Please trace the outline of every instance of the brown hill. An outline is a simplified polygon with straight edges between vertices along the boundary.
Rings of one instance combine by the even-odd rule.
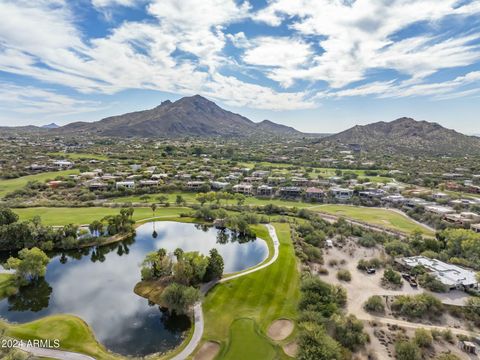
[[[469,154],[480,155],[480,138],[473,136],[469,136],[462,134],[450,129],[447,129],[438,124],[425,121],[417,121],[413,119],[404,117],[390,122],[378,122],[363,126],[358,125],[340,133],[322,139],[321,141],[331,145],[340,144],[359,147],[364,150],[375,152],[382,152],[386,153],[399,152],[407,153],[411,154],[416,153],[464,155]]]
[[[271,135],[276,136],[299,136],[303,134],[293,128],[267,121],[256,123],[243,116],[223,109],[214,103],[199,95],[185,97],[174,102],[166,101],[153,109],[129,113],[122,115],[110,117],[93,123],[79,122],[66,125],[53,131],[61,133],[90,133],[105,136],[130,137],[183,137],[187,136],[200,137],[242,137]]]

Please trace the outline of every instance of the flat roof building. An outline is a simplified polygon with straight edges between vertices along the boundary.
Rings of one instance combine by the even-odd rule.
[[[417,266],[422,266],[438,278],[439,281],[450,289],[459,289],[472,288],[478,286],[475,272],[452,264],[446,263],[436,259],[432,259],[424,256],[415,256],[413,257],[402,258],[397,260],[399,263],[411,269]]]

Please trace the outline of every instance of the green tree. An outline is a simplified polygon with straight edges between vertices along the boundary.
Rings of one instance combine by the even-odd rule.
[[[185,205],[186,201],[184,199],[181,195],[176,195],[176,203],[178,206],[183,205]]]
[[[0,226],[7,225],[17,222],[19,217],[18,216],[18,215],[8,208],[0,208]]]
[[[297,358],[299,360],[343,360],[344,358],[341,345],[327,334],[324,328],[320,325],[308,323],[300,333],[299,340],[299,352]]]
[[[151,207],[153,215],[153,217],[155,217],[155,213],[157,208],[157,205],[154,203],[152,203],[150,207]]]
[[[18,254],[18,258],[14,257],[10,257],[5,264],[5,268],[8,269],[15,270],[15,278],[16,282],[19,286],[23,286],[33,281],[44,277],[46,273],[46,269],[50,259],[41,249],[35,247],[31,249],[22,249]]]
[[[171,311],[177,314],[186,314],[189,310],[196,302],[200,300],[200,291],[192,287],[182,285],[176,283],[172,283],[165,288],[161,295],[161,303]]]
[[[345,347],[352,351],[356,351],[358,348],[363,346],[369,339],[367,334],[363,330],[363,323],[359,320],[353,315],[344,316],[339,314],[333,315],[331,320],[333,331],[333,337],[341,344]]]
[[[222,277],[224,269],[224,261],[221,255],[219,254],[217,249],[212,248],[209,253],[208,263],[205,274],[204,279],[205,282],[208,282],[212,280],[219,279]]]
[[[199,193],[195,195],[195,200],[201,204],[202,207],[206,202],[207,202],[208,198],[206,193]]]
[[[237,205],[240,206],[241,206],[245,203],[246,199],[246,197],[242,194],[237,194],[239,193],[235,194],[235,200],[237,201]]]

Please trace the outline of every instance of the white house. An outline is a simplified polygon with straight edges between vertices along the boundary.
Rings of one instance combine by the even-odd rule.
[[[116,185],[116,189],[123,188],[127,188],[131,189],[135,188],[135,182],[133,181],[118,181],[120,182],[116,182],[115,187]]]
[[[353,194],[353,190],[345,188],[333,188],[331,189],[330,190],[331,194],[338,200],[348,200],[352,198]]]
[[[408,268],[412,268],[416,266],[423,266],[430,272],[437,277],[440,282],[441,282],[451,290],[454,289],[461,289],[472,288],[478,286],[475,272],[455,265],[446,263],[439,260],[421,256],[415,256],[413,257],[399,259],[400,263]]]

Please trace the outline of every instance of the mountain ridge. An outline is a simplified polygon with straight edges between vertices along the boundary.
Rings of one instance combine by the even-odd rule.
[[[256,123],[241,115],[223,109],[213,102],[199,95],[184,97],[174,102],[167,100],[152,109],[139,111],[108,117],[92,123],[78,122],[69,124],[54,130],[60,133],[76,132],[89,133],[105,136],[132,137],[183,137],[187,136],[198,137],[240,137],[257,136],[259,131],[265,135],[300,136],[304,134],[291,127],[264,120],[260,123]]]
[[[430,154],[441,154],[445,155],[452,154],[458,155],[467,154],[480,154],[480,138],[473,136],[468,136],[451,129],[448,129],[435,122],[421,121],[406,117],[404,117],[388,122],[382,121],[365,125],[357,125],[351,128],[336,134],[326,137],[319,141],[330,144],[356,145],[362,149],[368,151],[379,151],[387,153],[399,152],[408,153],[424,152]]]

